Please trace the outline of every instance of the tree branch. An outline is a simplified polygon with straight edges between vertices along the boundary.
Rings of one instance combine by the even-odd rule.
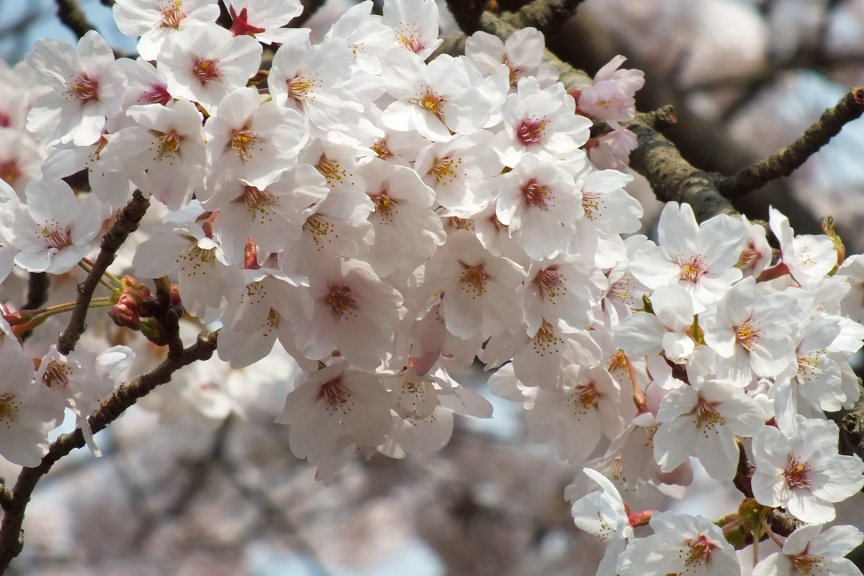
[[[102,275],[113,262],[116,256],[116,252],[130,234],[136,230],[144,214],[149,206],[149,199],[145,198],[140,191],[136,190],[132,198],[119,212],[113,225],[102,239],[100,252],[87,277],[78,287],[78,297],[67,327],[59,336],[57,349],[61,354],[68,355],[75,347],[79,338],[86,328],[85,320],[91,299]]]
[[[75,449],[86,445],[83,434],[80,428],[71,433],[63,435],[53,442],[38,467],[22,469],[13,489],[0,526],[0,574],[4,573],[13,559],[20,553],[23,547],[23,533],[21,529],[27,504],[38,481],[49,472],[54,463]],[[194,345],[184,349],[179,356],[168,358],[153,370],[116,389],[89,418],[90,426],[94,434],[112,422],[139,399],[147,395],[158,386],[169,381],[175,371],[196,361],[209,359],[216,349],[218,332],[201,332]]]
[[[790,145],[771,156],[755,163],[732,176],[721,178],[717,184],[722,193],[729,198],[735,198],[762,187],[769,182],[778,178],[788,176],[797,169],[841,131],[844,126],[860,117],[864,111],[864,87],[854,87],[842,98],[835,107],[827,109],[816,122],[805,131],[803,135]]]
[[[584,0],[535,0],[520,8],[517,12],[501,17],[506,21],[517,28],[534,27],[541,31],[545,36],[550,36],[557,32],[566,21],[575,14],[578,7]]]
[[[89,30],[95,30],[95,27],[89,22],[78,4],[77,0],[57,0],[57,14],[61,22],[69,28],[79,39],[85,35]]]

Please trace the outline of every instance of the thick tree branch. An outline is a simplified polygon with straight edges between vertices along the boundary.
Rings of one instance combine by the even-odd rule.
[[[85,321],[91,299],[102,275],[113,262],[117,251],[129,235],[136,230],[149,205],[149,199],[145,198],[141,192],[136,190],[132,198],[119,212],[114,223],[102,239],[100,252],[87,277],[78,287],[78,297],[67,327],[59,337],[57,350],[62,354],[68,355],[75,347],[79,338],[86,328]]]
[[[0,483],[0,508],[5,511],[9,509],[12,505],[12,493],[7,489],[3,483]]]
[[[21,529],[27,504],[38,481],[49,472],[54,463],[75,449],[86,445],[83,434],[80,428],[71,433],[62,435],[50,447],[39,466],[22,470],[12,491],[11,500],[4,508],[5,512],[0,529],[0,574],[4,573],[13,559],[19,554],[23,546],[23,533]],[[90,427],[95,434],[117,418],[140,398],[144,397],[158,386],[169,381],[175,371],[196,361],[209,359],[216,349],[218,332],[200,333],[195,344],[183,350],[179,356],[168,358],[153,370],[116,389],[89,418]]]
[[[76,0],[57,0],[57,14],[62,23],[68,27],[79,39],[85,35],[89,30],[95,30],[95,28],[87,19]]]
[[[532,27],[536,28],[548,36],[555,34],[566,21],[575,14],[578,7],[584,0],[534,0],[514,13],[501,17],[516,28]]]
[[[790,145],[777,153],[755,163],[732,176],[721,178],[717,184],[722,193],[729,198],[735,198],[762,187],[770,181],[790,175],[841,131],[846,124],[859,118],[864,112],[864,87],[854,87],[842,98],[835,107],[827,109],[816,122],[806,130],[804,134]]]

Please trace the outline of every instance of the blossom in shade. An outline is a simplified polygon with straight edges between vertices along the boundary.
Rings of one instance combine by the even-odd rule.
[[[302,373],[294,389],[286,397],[284,410],[276,421],[289,426],[289,445],[292,452],[297,458],[305,458],[314,464],[319,464],[354,445],[374,448],[383,442],[393,423],[390,411],[394,404],[394,396],[384,386],[376,375],[351,369],[346,361],[341,361],[317,371]]]
[[[740,453],[735,438],[752,436],[761,430],[764,420],[763,412],[757,403],[731,382],[712,379],[696,380],[693,386],[684,385],[669,391],[663,399],[657,414],[657,421],[661,423],[654,437],[654,456],[662,471],[669,472],[685,462],[689,456],[697,456],[709,474],[716,479],[726,481],[734,477]]]
[[[726,576],[740,574],[740,566],[734,549],[724,537],[721,529],[706,518],[671,512],[652,514],[650,525],[654,532],[653,536],[632,540],[617,562],[616,573],[621,576],[665,576],[669,574],[712,576]]]

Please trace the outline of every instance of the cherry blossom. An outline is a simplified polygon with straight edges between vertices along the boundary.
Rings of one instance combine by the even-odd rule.
[[[119,0],[113,4],[113,14],[119,30],[129,36],[141,36],[137,46],[140,55],[146,60],[155,60],[163,56],[165,42],[182,30],[215,22],[219,15],[219,4],[213,0]]]
[[[99,139],[107,118],[120,113],[127,81],[123,73],[116,64],[111,48],[97,32],[91,31],[82,37],[74,50],[67,43],[54,40],[40,40],[26,61],[49,90],[35,102],[28,115],[27,128],[45,142],[57,139],[83,146],[94,143]]]

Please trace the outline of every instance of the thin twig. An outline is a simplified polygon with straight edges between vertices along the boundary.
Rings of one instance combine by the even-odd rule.
[[[149,199],[145,198],[141,192],[136,190],[129,202],[120,210],[114,223],[104,236],[101,243],[101,249],[86,279],[78,287],[78,296],[75,308],[70,318],[67,327],[59,336],[57,349],[61,354],[68,355],[75,347],[79,338],[86,328],[85,321],[90,302],[97,285],[107,269],[113,262],[116,256],[116,252],[130,234],[136,230],[149,205]]]
[[[74,432],[63,435],[53,442],[38,467],[22,469],[12,491],[12,498],[6,507],[0,528],[0,574],[4,573],[13,559],[20,553],[23,547],[23,533],[21,529],[27,504],[37,483],[49,472],[53,464],[76,448],[84,447],[85,441],[82,431],[79,427]],[[158,386],[169,381],[175,371],[196,361],[209,359],[216,349],[218,332],[207,333],[201,332],[195,344],[183,350],[179,356],[168,358],[153,370],[116,389],[89,418],[90,426],[94,434],[112,422],[139,399],[147,395]]]
[[[827,109],[816,122],[805,131],[803,135],[790,145],[771,156],[755,163],[732,176],[719,179],[718,187],[727,198],[736,198],[761,187],[773,180],[790,175],[841,131],[844,126],[860,117],[864,111],[864,87],[854,87],[842,98],[835,107]]]
[[[79,39],[85,35],[89,30],[95,30],[95,28],[87,19],[76,0],[57,0],[57,13],[60,21],[70,29]]]

